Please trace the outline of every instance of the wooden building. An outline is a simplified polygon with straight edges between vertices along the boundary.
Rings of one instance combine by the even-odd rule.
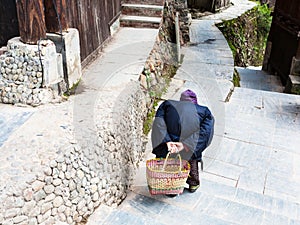
[[[300,58],[300,0],[276,0],[271,28],[269,34],[267,46],[266,53],[264,60],[263,70],[267,71],[272,74],[280,76],[283,85],[287,85],[290,81],[290,75],[295,72],[295,67],[299,67],[297,65]]]
[[[54,32],[59,33],[64,29],[69,27],[78,29],[80,36],[80,45],[81,59],[84,65],[84,63],[92,53],[98,50],[110,36],[110,27],[119,16],[121,12],[121,0],[87,0],[85,1],[79,0],[18,0],[14,1],[8,0],[1,0],[0,9],[0,47],[5,45],[10,38],[20,35],[23,39],[24,42],[33,43],[40,38],[44,38],[44,32]],[[34,19],[28,19],[31,14],[30,18],[34,17]]]

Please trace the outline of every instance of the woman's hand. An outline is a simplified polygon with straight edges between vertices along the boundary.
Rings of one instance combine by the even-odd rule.
[[[174,142],[174,143],[176,146],[178,150],[178,152],[182,151],[184,148],[184,146],[182,142]]]
[[[177,153],[178,151],[178,149],[176,145],[175,146],[175,142],[167,142],[166,145],[167,143],[168,151],[172,153]]]
[[[168,151],[170,151],[172,153],[178,153],[184,149],[183,144],[180,142],[167,142],[166,145],[167,143]]]

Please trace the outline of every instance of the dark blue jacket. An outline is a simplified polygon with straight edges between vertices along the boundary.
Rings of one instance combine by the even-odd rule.
[[[152,151],[158,158],[167,156],[168,151],[166,143],[170,141],[183,143],[186,149],[181,152],[181,154],[186,160],[193,159],[200,160],[202,157],[202,152],[210,145],[214,130],[214,118],[211,112],[206,106],[202,106],[186,101],[165,100],[159,107],[153,123],[151,136],[153,151]]]

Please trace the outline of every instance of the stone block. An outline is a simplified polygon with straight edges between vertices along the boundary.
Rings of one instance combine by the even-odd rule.
[[[276,214],[269,212],[265,212],[262,222],[262,224],[289,224],[289,219],[286,217]]]
[[[293,57],[292,62],[290,74],[293,75],[298,75],[299,77],[300,73],[300,60],[295,58],[296,57]]]
[[[284,93],[285,92],[287,93],[298,94],[299,96],[300,92],[300,76],[298,75],[289,75],[289,78],[286,85]]]
[[[80,50],[80,43],[78,30],[74,28],[69,28],[68,30],[62,33],[62,35],[58,34],[51,33],[47,33],[47,38],[48,38],[54,42],[56,46],[56,51],[62,55],[63,64],[64,78],[69,88],[70,88],[74,85],[81,79],[82,73],[81,65]]]
[[[263,210],[238,203],[228,200],[220,198],[215,198],[210,204],[208,209],[204,212],[210,216],[218,217],[221,218],[226,221],[231,221],[231,223],[226,223],[229,224],[259,224],[262,219],[264,215],[264,211]]]
[[[291,93],[296,94],[300,94],[300,76],[295,76],[291,75],[288,77],[290,77],[292,85],[291,92]]]
[[[265,181],[266,171],[262,169],[253,169],[253,167],[250,169],[248,169],[242,172],[239,178],[237,187],[246,190],[253,192],[261,193],[262,194],[264,190]]]
[[[63,79],[62,61],[62,57],[61,54],[56,54],[56,49],[54,44],[52,44],[44,48],[45,55],[42,61],[43,63],[43,86],[48,87],[54,84],[56,84],[62,81]]]
[[[118,18],[110,27],[110,32],[111,36],[112,36],[117,32],[120,27],[120,19]]]

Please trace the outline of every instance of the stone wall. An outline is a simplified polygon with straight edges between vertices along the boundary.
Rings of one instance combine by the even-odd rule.
[[[258,5],[240,16],[234,19],[230,20],[217,24],[217,26],[223,34],[227,41],[232,51],[234,59],[235,65],[243,67],[252,66],[262,66],[266,47],[267,39],[269,33],[271,22],[270,12],[266,6],[262,6]]]
[[[0,57],[0,102],[14,104],[25,104],[35,106],[53,101],[59,99],[56,92],[51,88],[51,84],[62,82],[63,74],[58,72],[63,70],[58,68],[57,60],[60,56],[56,54],[55,44],[48,40],[39,41],[39,45],[27,45],[21,42],[18,37],[8,40],[7,49]],[[51,76],[45,76],[46,71]]]
[[[82,126],[75,128],[80,130],[86,135],[95,134],[89,139],[78,139],[76,143],[63,148],[52,150],[51,155],[56,154],[50,161],[44,161],[43,165],[39,165],[23,177],[22,182],[15,185],[1,183],[0,202],[0,224],[6,225],[11,224],[27,225],[44,224],[54,224],[60,221],[69,224],[75,224],[86,220],[100,204],[106,204],[110,206],[117,206],[126,196],[126,191],[133,180],[135,171],[145,152],[145,140],[143,136],[143,122],[146,111],[145,97],[138,82],[130,82],[127,90],[120,94],[116,89],[122,90],[124,86],[115,87],[114,90],[107,90],[101,91],[101,96],[97,97],[94,107],[95,118],[91,127]],[[93,127],[96,129],[91,132],[85,132]]]
[[[208,11],[213,12],[213,13],[218,11],[229,6],[230,4],[230,0],[217,0],[213,1],[209,0],[187,0],[188,4],[188,7],[195,9],[199,9],[203,11]]]
[[[82,74],[80,55],[79,34],[77,29],[69,28],[68,31],[62,33],[62,35],[47,33],[48,40],[40,40],[37,45],[33,45],[25,44],[17,37],[10,39],[5,50],[0,50],[0,102],[12,104],[23,104],[35,106],[52,102],[62,101],[62,95],[69,92],[71,88],[78,84]]]
[[[166,1],[164,9],[163,21],[159,29],[159,34],[156,42],[146,62],[144,70],[140,77],[141,84],[149,96],[150,98],[150,102],[153,103],[153,100],[160,97],[160,96],[167,87],[170,79],[174,74],[177,68],[180,66],[180,62],[178,62],[176,41],[175,22],[175,16],[177,11],[179,13],[180,39],[180,45],[182,46],[188,43],[190,39],[189,36],[189,27],[191,22],[191,18],[188,10],[185,3],[185,0],[176,0],[172,1]]]

